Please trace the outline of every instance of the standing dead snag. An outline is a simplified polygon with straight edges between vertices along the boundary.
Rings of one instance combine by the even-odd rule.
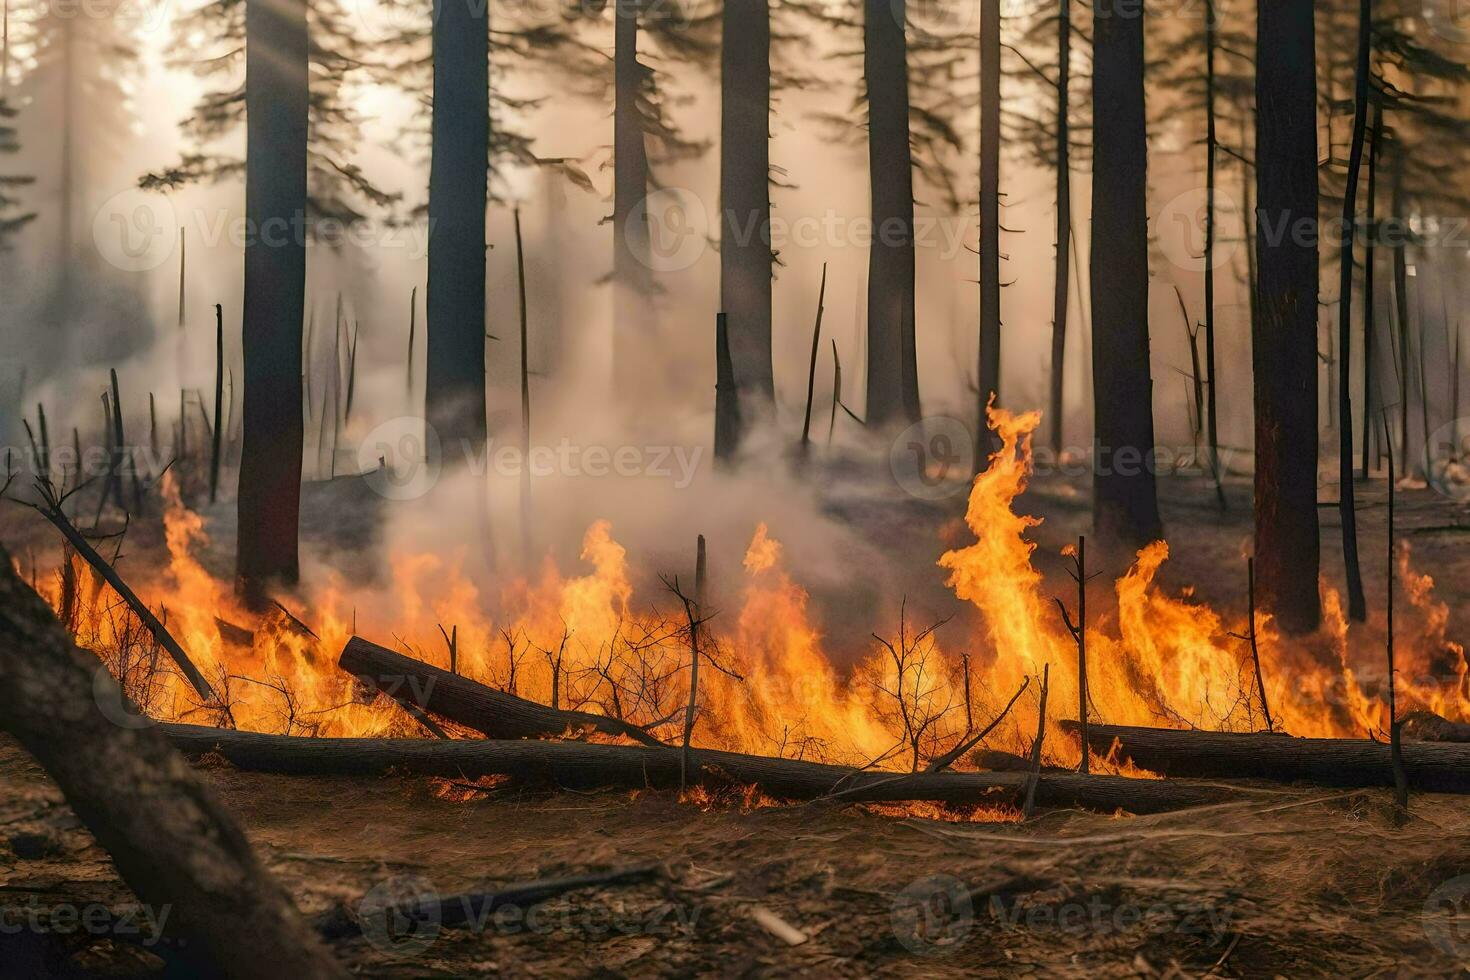
[[[808,390],[800,446],[803,454],[809,451],[811,418],[814,394],[815,377],[824,309],[825,288],[827,275],[827,263],[823,264],[815,324],[813,334],[808,379]]]
[[[179,947],[184,974],[254,979],[288,976],[313,980],[347,976],[310,932],[283,889],[266,873],[240,829],[157,728],[118,723],[120,715],[104,713],[103,703],[136,716],[122,692],[92,656],[72,644],[43,602],[14,576],[9,556],[0,548],[0,670],[8,680],[0,689],[0,726],[16,737],[58,784],[72,809],[111,857],[122,879],[142,903],[170,908],[169,932],[184,941]]]
[[[216,304],[216,367],[214,409],[214,423],[212,437],[210,469],[210,492],[209,499],[211,504],[216,502],[218,488],[222,440],[224,427],[223,423],[224,343],[222,312],[222,304]]]
[[[1248,640],[1254,667],[1254,672],[1262,709],[1266,722],[1268,731],[1274,730],[1274,724],[1270,712],[1260,659],[1256,623],[1255,580],[1254,572],[1254,557],[1247,558],[1248,586],[1248,612],[1249,620],[1247,634],[1229,634],[1237,638]],[[1086,736],[1084,727],[1084,741]]]
[[[1029,819],[1034,811],[1037,786],[1040,780],[1042,747],[1045,733],[1047,699],[1049,688],[1049,663],[1043,667],[1038,713],[1038,722],[1037,735],[1032,748],[1030,761],[1031,765],[1022,809],[1023,819]],[[1086,754],[1086,747],[1084,742],[1084,757]]]
[[[741,438],[742,418],[736,379],[732,361],[726,314],[718,313],[716,328],[716,387],[714,453],[717,460],[728,461],[734,457]]]
[[[1088,702],[1086,651],[1086,601],[1085,536],[1079,536],[1075,548],[1071,549],[1074,562],[1074,570],[1068,570],[1078,587],[1078,620],[1076,624],[1072,622],[1065,605],[1060,598],[1055,599],[1065,626],[1074,639],[1078,649],[1078,706],[1081,737],[1081,758],[1078,771],[1085,775],[1089,770],[1089,756],[1087,732]]]
[[[1385,416],[1384,433],[1388,456],[1387,553],[1386,620],[1386,649],[1388,676],[1390,759],[1395,789],[1395,822],[1401,824],[1407,819],[1409,784],[1403,754],[1401,736],[1402,724],[1396,716],[1395,655],[1394,641],[1395,543],[1395,480],[1392,439]]]

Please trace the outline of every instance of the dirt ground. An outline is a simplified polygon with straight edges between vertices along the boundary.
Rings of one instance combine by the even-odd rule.
[[[944,976],[1458,976],[1470,971],[1470,800],[1416,795],[1407,827],[1390,826],[1387,791],[1332,792],[1304,787],[1242,786],[1240,803],[1151,817],[1051,811],[1029,822],[964,823],[826,804],[748,810],[733,802],[707,808],[663,794],[610,792],[589,795],[513,789],[474,794],[431,781],[386,776],[375,781],[267,776],[217,768],[204,772],[306,915],[339,919],[409,895],[452,896],[536,878],[651,864],[662,869],[653,881],[585,890],[464,929],[410,921],[390,930],[369,913],[367,936],[335,941],[338,955],[362,976]],[[163,909],[140,915],[107,860],[30,758],[0,736],[0,976],[158,976],[167,971],[149,931]],[[1192,583],[1204,599],[1238,607],[1244,590],[1233,571],[1249,533],[1249,483],[1231,483],[1231,510],[1222,517],[1202,480],[1166,479],[1162,493],[1174,554],[1162,578],[1169,588]],[[1451,610],[1451,637],[1470,637],[1470,511],[1426,489],[1401,494],[1399,527]],[[1086,525],[1085,495],[1066,481],[1041,479],[1022,504],[1047,516],[1039,562]],[[1361,520],[1370,607],[1381,602],[1384,492],[1381,482],[1365,491]],[[1324,576],[1341,579],[1334,512],[1323,510]],[[939,517],[932,506],[911,521],[873,521],[874,541]],[[93,904],[111,910],[84,926]]]

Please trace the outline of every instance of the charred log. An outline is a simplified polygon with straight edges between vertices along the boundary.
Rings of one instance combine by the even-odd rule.
[[[454,740],[291,737],[185,725],[166,725],[162,727],[180,751],[195,757],[216,753],[240,769],[290,774],[379,776],[387,771],[450,778],[501,775],[584,790],[612,787],[676,790],[680,783],[682,751],[678,748],[522,740]],[[958,805],[1017,805],[1024,796],[1029,773],[892,773],[694,748],[687,782],[713,789],[755,786],[771,797],[787,800],[812,800],[840,795],[843,802],[903,802],[919,800]],[[1163,781],[1044,772],[1037,781],[1036,798],[1039,805],[1150,813],[1218,803],[1235,797],[1231,789]]]
[[[286,894],[258,861],[242,831],[159,732],[145,724],[95,657],[76,647],[42,601],[13,574],[10,556],[0,549],[0,668],[7,680],[0,688],[0,727],[15,736],[60,787],[70,807],[111,857],[120,876],[142,903],[171,907],[168,929],[187,961],[187,975],[251,978],[279,977],[324,978],[347,975],[311,935]]]
[[[623,736],[646,745],[662,747],[663,743],[638,726],[615,718],[585,712],[554,709],[483,685],[467,678],[402,655],[358,637],[352,637],[342,651],[338,666],[402,704],[409,704],[494,738],[539,738],[596,732],[610,736]]]
[[[1168,777],[1223,778],[1254,778],[1285,782],[1298,781],[1327,786],[1358,787],[1395,786],[1389,744],[1357,739],[1298,738],[1280,734],[1215,732],[1090,724],[1088,739],[1094,751],[1107,755],[1117,740],[1120,756],[1139,766]],[[1402,748],[1410,782],[1418,791],[1470,793],[1470,745],[1408,741]],[[1079,727],[1075,721],[1062,721],[1063,730],[1075,736]]]

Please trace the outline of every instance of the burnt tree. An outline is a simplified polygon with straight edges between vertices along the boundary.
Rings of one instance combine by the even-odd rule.
[[[864,75],[868,113],[870,213],[872,227],[867,298],[867,424],[878,427],[895,422],[916,422],[920,415],[915,336],[915,267],[912,159],[910,140],[905,0],[866,0],[864,11]]]
[[[1148,324],[1147,152],[1144,91],[1144,30],[1142,6],[1132,0],[1097,0],[1094,29],[1094,161],[1090,277],[1093,317],[1093,369],[1095,421],[1093,518],[1095,530],[1105,541],[1139,546],[1162,535],[1153,468],[1154,434]]]
[[[989,455],[997,446],[994,434],[986,423],[988,406],[994,401],[998,403],[1001,365],[999,171],[1001,135],[1001,23],[1000,0],[981,0],[979,41],[980,45],[980,130],[979,263],[980,309],[978,361],[978,405],[975,467],[984,469]]]
[[[299,575],[298,532],[303,439],[302,390],[302,318],[305,305],[308,105],[309,99],[307,10],[305,0],[248,0],[246,7],[246,219],[253,232],[245,247],[242,349],[244,365],[243,430],[238,492],[237,574],[241,590],[251,602],[261,601],[271,582],[294,583]]]
[[[485,388],[486,212],[489,159],[489,29],[487,6],[455,0],[435,0],[432,41],[433,71],[427,296],[426,417],[446,453],[478,453],[487,441]]]
[[[1255,436],[1255,554],[1262,605],[1274,613],[1285,630],[1298,633],[1314,630],[1321,620],[1318,581],[1320,554],[1316,493],[1318,456],[1317,404],[1318,207],[1313,5],[1311,0],[1258,0],[1256,181],[1257,201],[1257,315],[1253,321]]]
[[[772,329],[772,254],[770,241],[769,118],[771,83],[770,23],[768,0],[727,0],[723,7],[721,73],[722,106],[720,164],[721,198],[721,309],[725,312],[735,382],[748,417],[774,414],[774,390],[771,343]]]
[[[1051,444],[1054,455],[1060,460],[1063,449],[1064,374],[1069,299],[1071,218],[1069,97],[1071,24],[1070,0],[1058,0],[1058,58],[1056,118],[1057,135],[1056,164],[1056,214],[1055,233],[1056,249],[1053,290],[1053,315],[1048,409],[1051,423]]]

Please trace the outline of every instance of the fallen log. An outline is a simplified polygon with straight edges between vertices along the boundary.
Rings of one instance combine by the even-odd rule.
[[[623,736],[646,745],[661,747],[665,744],[636,725],[606,716],[580,711],[559,710],[505,693],[354,636],[348,641],[339,659],[339,667],[403,704],[407,703],[496,739],[561,737],[569,733],[581,735],[594,731],[611,736]]]
[[[241,978],[333,978],[346,976],[298,915],[286,891],[264,869],[238,825],[164,737],[141,718],[95,655],[79,650],[36,593],[14,575],[9,555],[0,547],[0,707],[0,727],[12,734],[58,784],[69,806],[111,858],[121,878],[144,905],[168,911],[166,938],[178,941],[178,975]]]
[[[1222,778],[1256,778],[1284,782],[1301,781],[1323,786],[1356,787],[1395,786],[1389,744],[1357,739],[1299,738],[1275,733],[1236,733],[1089,724],[1088,740],[1095,753],[1106,755],[1117,741],[1120,756],[1147,770],[1169,777]],[[1470,744],[1406,742],[1402,750],[1411,785],[1419,791],[1470,793]],[[1062,721],[1061,728],[1075,737],[1080,727],[1076,721]]]
[[[1441,716],[1428,711],[1415,711],[1403,716],[1400,721],[1401,736],[1405,739],[1439,742],[1470,742],[1470,724],[1451,721]]]
[[[455,740],[293,737],[170,723],[160,727],[180,751],[193,757],[216,754],[240,769],[287,774],[377,776],[387,772],[455,778],[503,775],[584,791],[609,787],[679,789],[682,749],[543,740]],[[714,789],[753,785],[775,799],[812,800],[840,794],[844,802],[893,802],[926,801],[960,805],[1020,803],[1029,773],[895,773],[693,748],[691,783]],[[1051,807],[1080,807],[1107,812],[1153,813],[1224,802],[1237,796],[1231,788],[1110,776],[1083,776],[1070,772],[1042,773],[1035,792],[1038,804]]]

